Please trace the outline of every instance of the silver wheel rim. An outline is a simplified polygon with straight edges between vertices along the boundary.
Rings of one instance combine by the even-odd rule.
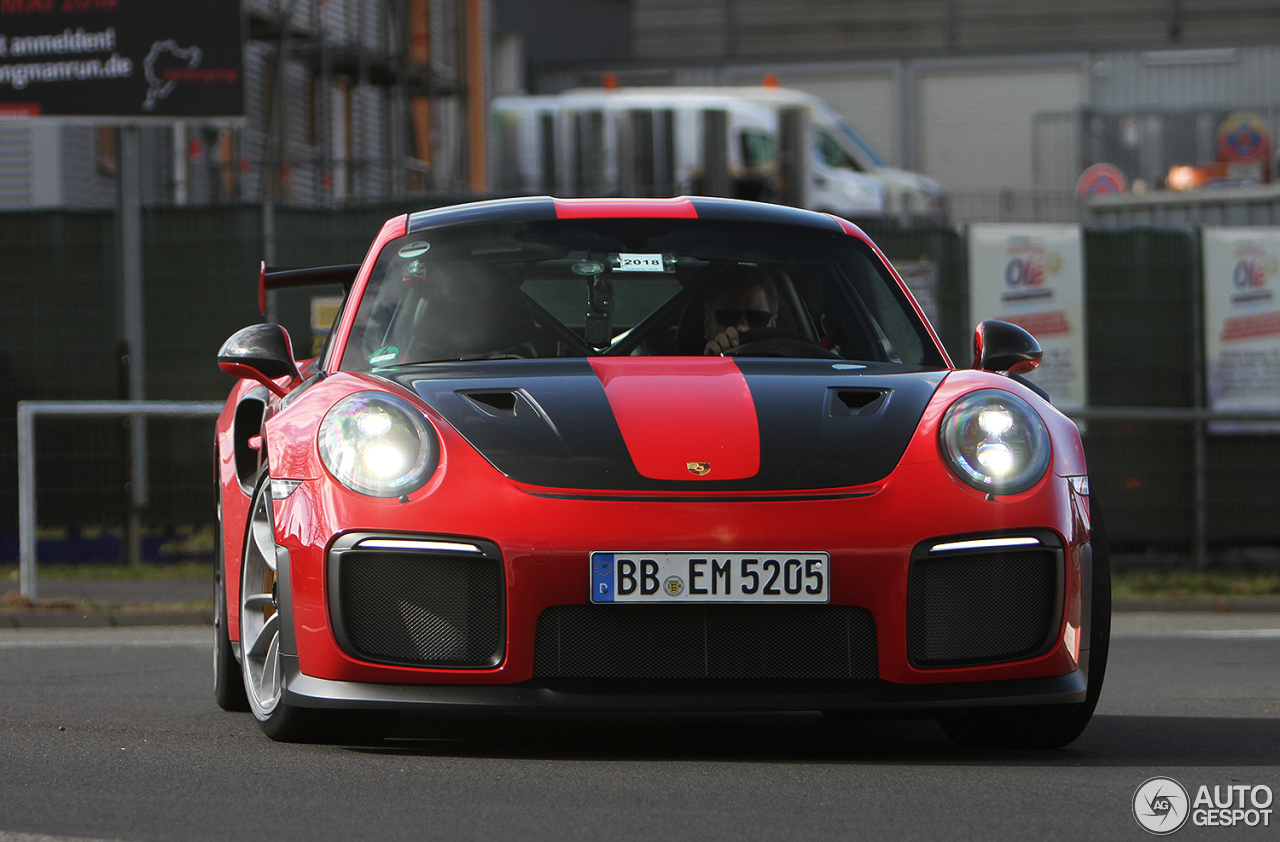
[[[251,708],[258,719],[267,719],[280,701],[283,685],[279,648],[279,616],[274,595],[277,563],[269,479],[260,488],[254,499],[243,560],[240,595],[240,635],[244,681]]]

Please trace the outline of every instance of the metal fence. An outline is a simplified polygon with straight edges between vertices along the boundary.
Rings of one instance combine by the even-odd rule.
[[[1280,566],[1276,512],[1280,502],[1280,479],[1275,468],[1280,452],[1280,413],[1215,413],[1208,410],[1131,407],[1100,407],[1070,413],[1083,427],[1093,501],[1106,516],[1113,551],[1121,563],[1159,565],[1191,563],[1200,570],[1215,564]],[[1266,433],[1215,432],[1217,426],[1270,428]]]
[[[232,384],[213,362],[218,347],[235,329],[264,320],[257,307],[258,263],[265,257],[282,266],[358,262],[386,218],[411,207],[396,205],[329,211],[243,206],[143,210],[143,241],[147,397],[161,401],[221,400]],[[103,211],[0,212],[0,281],[6,294],[6,307],[0,310],[0,521],[0,566],[18,560],[17,407],[19,401],[113,401],[127,398],[127,349],[122,345],[118,239],[114,213]],[[117,561],[124,553],[132,490],[128,418],[48,418],[41,421],[37,455],[40,557],[55,562]],[[211,502],[212,426],[208,419],[157,418],[147,422],[149,503],[142,526],[142,555],[152,562],[211,555]],[[301,353],[310,350],[310,295],[303,290],[277,293],[273,313],[290,330]]]
[[[1105,507],[1115,547],[1129,560],[1219,562],[1273,559],[1280,546],[1280,434],[1225,434],[1205,415],[1199,351],[1200,311],[1198,232],[1192,228],[1086,229],[1084,233],[1089,409],[1081,419],[1096,495]],[[256,307],[257,262],[273,252],[276,266],[358,262],[383,221],[406,206],[326,211],[246,206],[144,210],[143,219],[148,398],[167,401],[221,401],[231,384],[213,362],[217,347],[235,329],[263,320]],[[18,561],[17,401],[124,399],[115,227],[112,214],[64,212],[0,214],[0,280],[7,294],[0,329],[7,341],[0,348],[0,565]],[[36,454],[39,554],[43,562],[117,560],[129,513],[129,436],[120,418],[46,418],[40,424]],[[148,424],[150,502],[141,525],[145,558],[163,560],[210,553],[212,530],[212,441],[209,420],[154,418]],[[869,229],[891,260],[929,262],[936,271],[936,327],[957,364],[968,365],[973,324],[984,314],[969,313],[966,240],[962,230],[946,226],[910,228],[887,225]],[[304,354],[311,345],[311,290],[280,292],[274,311]]]
[[[19,523],[20,587],[21,595],[34,602],[37,598],[38,521],[37,514],[36,419],[41,416],[78,419],[95,418],[125,418],[143,436],[129,436],[128,502],[125,507],[125,519],[130,523],[127,533],[134,545],[125,552],[136,562],[141,558],[140,514],[150,508],[150,475],[145,421],[155,417],[185,419],[212,418],[222,410],[220,402],[70,401],[20,401],[17,406],[18,518]],[[47,469],[51,460],[45,458],[46,474],[71,481],[72,489],[92,489],[100,483],[86,482],[83,470],[52,472]],[[207,495],[211,474],[189,464],[183,472],[186,488],[203,487]],[[177,453],[194,457],[205,450],[213,437],[207,435],[203,447],[188,441],[184,447],[165,447],[165,454],[170,460]],[[187,501],[176,509],[187,516],[201,508],[198,502]],[[165,495],[171,506],[176,488],[166,482]],[[98,448],[97,455],[109,454],[112,448]],[[83,507],[77,509],[82,518],[86,513]]]
[[[1036,223],[1074,223],[1080,221],[1085,210],[1084,202],[1074,190],[1029,189],[1004,189],[989,191],[951,191],[947,197],[949,218],[957,223],[980,222]]]

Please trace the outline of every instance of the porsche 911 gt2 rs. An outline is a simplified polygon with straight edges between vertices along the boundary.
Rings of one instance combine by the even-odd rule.
[[[834,216],[755,202],[700,199],[508,199],[442,208],[389,219],[359,266],[262,271],[262,289],[341,282],[347,294],[320,356],[298,362],[282,327],[256,324],[231,336],[217,355],[221,368],[238,379],[215,428],[220,541],[216,590],[215,697],[223,709],[249,710],[275,740],[339,740],[377,733],[397,711],[671,711],[796,710],[933,716],[962,745],[1061,746],[1078,737],[1091,717],[1103,681],[1109,630],[1109,576],[1078,429],[1021,376],[1039,363],[1039,345],[1017,326],[993,321],[978,325],[972,369],[957,369],[891,265],[860,229]]]

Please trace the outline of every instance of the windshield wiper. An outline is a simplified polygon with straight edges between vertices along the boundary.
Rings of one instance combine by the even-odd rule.
[[[403,362],[391,366],[379,367],[371,370],[375,371],[379,368],[401,368],[411,366],[471,361],[511,359],[528,359],[520,354],[499,353],[490,354],[471,354],[454,357],[427,359]]]

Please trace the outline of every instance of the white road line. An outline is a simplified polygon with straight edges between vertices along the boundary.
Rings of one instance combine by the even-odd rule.
[[[70,837],[39,834],[16,833],[0,831],[0,842],[124,842],[124,840],[113,840],[79,837]]]
[[[210,645],[208,641],[197,643],[178,641],[156,641],[152,642],[138,641],[115,642],[101,641],[78,642],[60,641],[31,641],[0,642],[0,651],[40,649],[133,648],[183,648],[204,647]]]
[[[1272,639],[1280,628],[1280,616],[1274,613],[1202,613],[1180,612],[1120,612],[1112,615],[1112,635],[1116,638],[1138,637],[1143,638],[1156,637],[1180,639],[1197,638],[1216,639],[1222,637],[1240,639]]]
[[[1150,639],[1157,638],[1259,640],[1280,639],[1280,629],[1214,629],[1212,630],[1166,630],[1144,631],[1132,630],[1113,634],[1113,639]]]
[[[59,648],[80,648],[207,647],[212,646],[213,636],[211,627],[168,626],[86,629],[0,629],[0,650],[17,650]]]

